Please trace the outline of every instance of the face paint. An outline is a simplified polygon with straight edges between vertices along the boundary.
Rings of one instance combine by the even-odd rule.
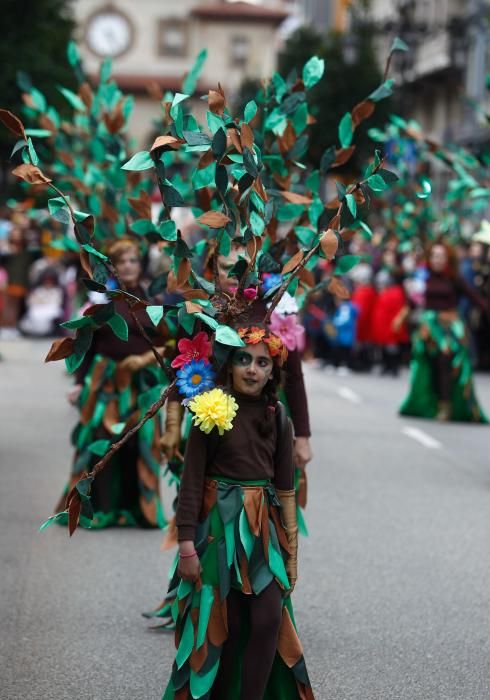
[[[267,344],[261,342],[256,344],[247,346],[247,349],[241,349],[236,351],[233,357],[232,364],[232,376],[234,389],[241,393],[253,396],[259,396],[272,375],[273,367],[273,362],[268,352]]]

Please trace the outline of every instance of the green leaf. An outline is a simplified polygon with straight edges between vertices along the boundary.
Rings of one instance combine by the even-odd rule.
[[[218,657],[215,662],[207,672],[201,671],[197,673],[191,669],[190,680],[190,689],[192,698],[200,698],[207,694],[213,685],[219,668],[220,659]]]
[[[164,313],[164,309],[163,306],[157,305],[146,306],[146,311],[153,324],[157,326],[163,317]]]
[[[144,235],[153,232],[157,230],[151,220],[147,219],[138,219],[133,222],[130,226],[130,230],[139,235]]]
[[[100,83],[106,83],[109,81],[112,69],[112,61],[110,58],[106,58],[102,63],[100,69]]]
[[[346,200],[348,208],[354,219],[356,217],[357,213],[357,204],[355,198],[353,194],[347,194],[346,196]]]
[[[323,75],[325,66],[325,61],[314,55],[303,67],[302,78],[306,88],[309,89],[319,82]]]
[[[121,435],[124,430],[126,423],[124,422],[118,422],[120,423],[113,424],[111,427],[111,432],[115,435]]]
[[[68,61],[73,68],[80,62],[80,57],[77,45],[74,41],[69,41],[67,48],[67,55]]]
[[[369,239],[372,238],[373,234],[372,230],[371,229],[368,225],[368,224],[362,221],[358,221],[359,224],[363,230],[367,235]]]
[[[86,111],[86,107],[84,103],[79,96],[70,90],[59,85],[58,89],[65,98],[74,109],[78,111],[84,112]]]
[[[45,129],[37,129],[31,128],[33,129],[26,129],[25,132],[27,136],[30,136],[36,138],[43,138],[51,136],[53,133],[52,131]]]
[[[89,445],[88,450],[94,454],[98,456],[103,456],[107,451],[110,445],[110,440],[106,439],[101,439],[95,441]]]
[[[307,248],[311,248],[316,237],[316,232],[312,229],[308,227],[300,226],[296,226],[294,230],[298,239],[303,247]]]
[[[230,346],[237,347],[241,347],[245,345],[244,341],[243,341],[235,330],[228,326],[219,324],[216,330],[216,340],[220,343]]]
[[[353,135],[353,127],[352,120],[350,112],[347,112],[342,118],[339,124],[338,132],[339,136],[340,143],[343,148],[346,148],[350,146],[352,141]]]
[[[305,205],[301,204],[289,203],[282,205],[278,208],[276,216],[278,221],[281,222],[290,221],[298,217],[303,213],[305,209]]]
[[[410,50],[409,46],[401,39],[401,38],[397,37],[393,40],[393,42],[390,49],[390,54],[396,51],[405,51],[405,52]]]
[[[383,83],[373,92],[366,98],[374,102],[377,102],[390,96],[393,94],[392,88],[395,82],[394,79],[388,79]]]
[[[253,211],[250,215],[250,226],[255,236],[261,236],[264,231],[265,227],[265,223],[261,216],[257,212]]]
[[[131,159],[121,166],[122,170],[138,171],[146,170],[153,167],[154,163],[148,151],[140,151],[133,155]]]
[[[71,199],[68,197],[53,197],[48,200],[48,208],[51,215],[53,215],[60,209],[66,206],[66,202],[65,199],[69,201]]]
[[[420,199],[425,199],[429,197],[432,191],[432,187],[430,182],[427,178],[423,178],[421,182],[422,188],[422,192],[419,192],[415,195]]]
[[[168,206],[174,206],[176,207],[185,206],[185,202],[182,196],[178,190],[174,187],[170,181],[166,179],[161,187],[162,192],[164,201]]]
[[[246,104],[244,111],[244,118],[247,123],[251,122],[256,115],[258,110],[257,104],[253,99]]]
[[[369,177],[366,181],[370,188],[375,192],[380,192],[384,191],[390,187],[385,183],[385,182],[382,176],[378,174],[374,174]]]
[[[201,189],[205,187],[215,187],[216,162],[211,162],[208,166],[204,168],[199,170],[195,170],[192,176],[192,184],[194,189],[197,190]]]
[[[158,230],[161,237],[166,241],[173,242],[177,240],[177,230],[175,221],[170,219],[164,221],[159,225]]]
[[[39,159],[31,138],[29,137],[27,141],[28,145],[28,150],[30,158],[31,163],[36,166],[39,164]]]
[[[213,135],[215,134],[217,130],[221,128],[225,128],[225,124],[223,120],[217,115],[212,112],[208,111],[206,114],[207,121],[209,128]]]
[[[208,55],[207,49],[202,49],[196,59],[194,64],[185,78],[182,85],[183,92],[188,94],[190,96],[195,92],[199,78]]]
[[[201,591],[201,595],[199,609],[199,615],[196,645],[195,645],[198,650],[203,644],[206,638],[206,633],[213,603],[214,603],[214,596],[213,587],[208,584],[203,584]]]
[[[45,112],[47,108],[47,104],[46,99],[42,93],[36,88],[33,87],[28,91],[31,98],[35,109],[40,112]]]
[[[213,318],[204,313],[198,312],[197,312],[193,315],[198,318],[209,327],[213,330],[216,330],[220,324]]]
[[[89,253],[105,261],[108,261],[109,259],[108,257],[100,252],[91,245],[86,243],[82,245],[82,248],[88,252]]]
[[[194,628],[190,613],[187,617],[175,660],[176,665],[180,670],[191,654],[194,642]]]
[[[110,320],[109,318],[108,324],[111,328],[115,335],[119,338],[124,341],[128,341],[128,326],[126,321],[121,315],[116,313]]]
[[[196,131],[189,131],[183,130],[183,137],[187,143],[191,146],[211,146],[211,141],[210,137],[206,134],[202,132]]]
[[[350,270],[362,260],[362,256],[358,255],[343,255],[338,261],[335,267],[335,275],[339,275],[346,274]]]

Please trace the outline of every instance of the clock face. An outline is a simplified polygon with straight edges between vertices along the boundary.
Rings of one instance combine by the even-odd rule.
[[[116,11],[107,9],[92,16],[88,23],[86,33],[86,41],[90,49],[99,56],[104,57],[116,57],[126,52],[132,43],[133,33],[132,27],[128,19],[122,14]]]

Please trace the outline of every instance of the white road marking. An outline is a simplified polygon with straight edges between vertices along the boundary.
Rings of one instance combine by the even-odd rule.
[[[361,404],[362,400],[361,396],[356,392],[350,388],[346,386],[342,386],[337,389],[337,394],[343,398],[355,404]]]
[[[420,429],[412,426],[404,426],[402,429],[402,433],[415,440],[424,446],[430,449],[440,449],[443,445],[438,441]]]

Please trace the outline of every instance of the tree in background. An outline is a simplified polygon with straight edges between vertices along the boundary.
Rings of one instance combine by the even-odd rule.
[[[8,104],[13,112],[21,113],[23,104],[17,81],[18,73],[29,75],[34,83],[46,96],[50,103],[61,106],[65,101],[57,89],[58,84],[71,87],[75,84],[74,78],[66,59],[66,47],[72,35],[75,25],[70,9],[70,2],[66,0],[30,0],[26,3],[15,0],[2,0],[2,22],[4,30],[0,44],[0,92],[4,104]],[[7,167],[13,145],[3,129],[0,133],[0,191],[4,196],[7,184]]]

